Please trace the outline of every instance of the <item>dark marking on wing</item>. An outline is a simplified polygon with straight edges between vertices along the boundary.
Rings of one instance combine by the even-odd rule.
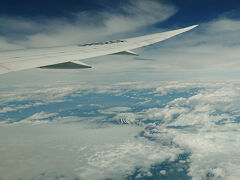
[[[113,41],[99,42],[92,43],[82,44],[77,45],[82,47],[86,46],[101,45],[112,44],[120,43],[125,42],[127,42],[125,40],[111,40]]]

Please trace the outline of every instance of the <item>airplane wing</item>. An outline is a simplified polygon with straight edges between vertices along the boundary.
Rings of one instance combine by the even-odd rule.
[[[133,38],[124,39],[120,40],[116,40],[99,43],[81,44],[75,46],[53,47],[49,48],[31,49],[18,50],[6,51],[0,51],[0,74],[34,68],[48,68],[65,69],[88,68],[92,67],[79,61],[80,60],[100,56],[114,54],[134,54],[130,50],[156,43],[165,40],[174,36],[190,30],[196,27],[197,25],[188,27],[184,28],[160,33]]]

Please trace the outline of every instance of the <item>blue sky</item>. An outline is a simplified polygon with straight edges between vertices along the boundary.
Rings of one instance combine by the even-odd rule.
[[[16,0],[1,1],[0,14],[2,16],[24,17],[28,18],[37,19],[41,17],[46,17],[50,18],[57,17],[65,17],[71,19],[74,13],[83,12],[93,12],[95,13],[103,11],[108,11],[114,13],[125,13],[121,11],[121,7],[130,4],[135,1],[127,0],[110,0],[112,1],[104,0],[49,0],[51,1],[46,0],[38,1],[24,0],[20,1]],[[176,14],[168,20],[161,23],[161,27],[170,26],[182,25],[197,24],[201,23],[217,18],[221,15],[227,15],[235,18],[239,18],[240,3],[236,0],[223,1],[213,0],[156,0],[156,2],[160,2],[166,4],[174,5],[179,10]]]
[[[40,16],[55,17],[63,16],[64,17],[70,17],[72,13],[82,11],[90,11],[95,12],[109,10],[118,13],[120,13],[119,6],[129,3],[129,0],[110,0],[112,1],[104,0],[49,0],[51,1],[46,0],[38,1],[24,0],[20,1],[16,0],[11,0],[9,1],[1,1],[0,13],[1,15],[16,16],[23,16],[32,18],[36,18]],[[210,20],[213,18],[218,18],[219,14],[226,13],[232,13],[236,12],[234,16],[239,17],[237,12],[240,8],[240,3],[236,0],[223,1],[215,0],[159,0],[157,1],[166,3],[173,4],[179,8],[179,12],[173,17],[169,21],[172,23],[185,23],[194,24]]]

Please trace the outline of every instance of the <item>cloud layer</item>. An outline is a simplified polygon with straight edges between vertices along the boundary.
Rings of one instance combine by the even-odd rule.
[[[1,115],[4,119],[1,123],[1,155],[1,172],[1,176],[9,179],[17,177],[27,178],[45,176],[50,178],[54,176],[63,176],[67,179],[78,177],[82,179],[103,179],[107,178],[122,179],[135,173],[136,168],[142,169],[134,176],[153,176],[151,169],[154,164],[160,164],[164,162],[171,162],[177,166],[180,172],[186,170],[186,174],[194,179],[233,179],[239,176],[238,170],[239,166],[239,154],[238,150],[240,146],[239,137],[239,102],[240,94],[239,81],[213,81],[185,82],[174,81],[170,82],[125,82],[101,85],[87,83],[66,85],[58,88],[45,88],[34,87],[12,96],[14,100],[3,99],[2,104],[9,105],[13,109],[18,108],[20,104],[32,101],[29,105],[16,110],[20,116],[24,110],[25,118],[8,120],[15,111],[7,110],[2,110]],[[7,167],[15,168],[16,161],[22,164],[22,168],[10,177]],[[173,168],[159,168],[159,175],[166,176],[173,171]],[[31,162],[38,162],[32,173],[25,173],[31,166]],[[43,99],[36,112],[31,110],[42,97]],[[182,153],[189,154],[186,158],[176,162]],[[112,99],[107,104],[101,97]],[[30,156],[28,152],[37,152],[37,153]],[[88,99],[88,105],[83,103]],[[96,104],[91,104],[92,98]],[[56,163],[60,166],[50,166]],[[15,142],[21,141],[22,145]],[[57,109],[52,109],[53,105]],[[37,147],[42,147],[37,151]],[[6,152],[10,156],[5,156]],[[58,170],[62,168],[62,173]],[[31,114],[25,113],[31,111]]]

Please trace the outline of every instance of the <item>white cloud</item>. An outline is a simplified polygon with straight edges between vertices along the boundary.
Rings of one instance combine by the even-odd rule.
[[[217,86],[205,87],[195,95],[187,98],[179,98],[170,102],[163,108],[150,109],[140,113],[142,119],[158,119],[162,121],[159,126],[153,124],[146,126],[144,133],[144,137],[153,137],[157,139],[162,143],[175,143],[187,151],[191,153],[190,158],[190,164],[189,175],[193,177],[193,179],[206,179],[208,175],[213,179],[236,179],[240,176],[237,170],[240,166],[239,159],[240,155],[238,151],[240,147],[239,138],[239,124],[235,122],[239,116],[239,83],[233,84],[225,83],[227,84],[221,84],[221,87]],[[167,128],[170,126],[184,127],[186,128]]]
[[[13,85],[12,90],[10,91],[4,91],[1,95],[0,100],[0,104],[4,107],[0,109],[0,113],[4,113],[12,111],[16,111],[28,108],[33,107],[49,104],[50,103],[67,101],[67,99],[65,99],[67,95],[72,95],[73,92],[76,92],[78,87],[73,86],[61,87],[61,85],[57,85],[56,83],[54,88],[53,84],[49,86],[45,84],[46,85],[39,85],[39,84],[35,86],[34,85],[30,86],[26,86],[26,87],[22,86],[21,88],[17,85]],[[22,105],[17,105],[19,104],[13,105],[17,102],[22,102]],[[14,102],[14,104],[10,105],[7,104],[11,102]],[[24,102],[26,101],[31,101],[29,102]]]
[[[166,170],[161,170],[160,173],[164,175],[166,174]]]
[[[134,142],[127,142],[119,146],[113,146],[109,149],[103,151],[97,152],[93,155],[89,157],[88,161],[91,166],[100,170],[100,171],[105,170],[104,176],[106,172],[107,173],[111,174],[110,177],[112,176],[116,179],[122,179],[123,177],[122,175],[130,174],[134,171],[134,167],[141,166],[148,169],[152,163],[161,162],[168,158],[174,160],[177,154],[182,151],[178,149],[170,149],[166,147],[157,146],[153,143],[147,142],[136,141]],[[85,172],[87,173],[83,173],[80,177],[84,177],[87,179],[84,174],[90,175],[88,171]],[[145,157],[143,158],[137,158],[139,157]],[[118,170],[118,172],[115,171]],[[90,172],[93,173],[95,172]]]
[[[27,109],[27,108],[39,106],[43,104],[44,103],[37,102],[36,103],[21,105],[14,106],[14,105],[9,106],[5,107],[4,106],[1,110],[0,108],[0,113],[4,113],[18,111],[23,109]]]
[[[30,19],[10,17],[0,17],[0,21],[3,31],[7,32],[4,34],[9,34],[9,41],[14,45],[13,48],[16,46],[30,47],[55,46],[70,44],[78,44],[82,42],[102,40],[111,37],[115,36],[120,33],[133,32],[140,28],[144,28],[155,23],[164,21],[171,16],[176,13],[177,9],[172,5],[161,3],[154,0],[139,0],[135,1],[130,1],[127,3],[123,3],[118,12],[108,11],[94,12],[80,12],[73,15],[71,19],[65,18],[43,18],[32,20]]]
[[[105,114],[114,114],[118,112],[126,112],[131,110],[131,108],[129,107],[114,107],[106,109],[102,110],[99,110],[100,113]]]
[[[19,49],[23,46],[20,45],[17,45],[6,41],[3,37],[0,37],[0,45],[1,49],[0,50],[4,50],[15,49]]]
[[[136,118],[138,117],[133,113],[119,113],[113,117],[112,120],[118,122],[116,123],[125,124],[138,124],[139,122]]]
[[[38,112],[40,113],[36,113],[29,117],[20,121],[9,124],[11,125],[26,124],[31,124],[35,125],[44,123],[48,123],[52,120],[48,118],[53,118],[57,116],[57,113],[52,113]]]
[[[11,111],[15,111],[15,109],[11,107],[2,107],[4,108],[0,109],[0,113],[3,113]]]
[[[163,107],[145,108],[136,112],[133,112],[135,104],[129,107],[125,106],[114,106],[108,109],[101,105],[91,104],[105,115],[111,115],[110,120],[105,117],[91,117],[87,118],[79,117],[61,117],[54,113],[48,113],[40,112],[35,114],[23,121],[20,121],[19,124],[25,123],[23,129],[28,123],[33,124],[38,124],[44,122],[49,122],[48,119],[52,119],[52,124],[37,125],[32,127],[40,128],[43,126],[62,126],[67,128],[62,131],[66,136],[71,130],[66,127],[73,125],[76,129],[69,139],[82,137],[80,144],[85,143],[81,148],[87,148],[77,154],[79,162],[74,161],[74,175],[87,179],[93,175],[101,179],[108,177],[121,177],[127,173],[131,173],[138,164],[143,164],[143,174],[148,175],[150,164],[161,162],[169,156],[173,161],[180,152],[189,152],[189,175],[196,179],[204,179],[208,175],[216,179],[233,179],[239,176],[238,169],[240,167],[239,160],[240,155],[238,151],[240,147],[239,138],[239,127],[238,120],[240,113],[239,108],[240,106],[239,101],[240,95],[239,80],[222,82],[216,81],[180,82],[151,82],[147,83],[137,82],[126,82],[111,84],[80,83],[61,86],[54,88],[50,88],[46,85],[42,87],[32,87],[23,93],[29,95],[24,97],[19,89],[18,93],[10,92],[5,94],[4,100],[4,104],[8,104],[8,97],[15,99],[21,97],[18,102],[29,100],[32,98],[39,99],[43,97],[52,101],[58,102],[71,101],[71,99],[80,96],[87,96],[92,93],[99,96],[109,93],[131,99],[140,91],[145,93],[153,102],[160,95],[169,97],[175,93],[180,91],[180,96],[166,103]],[[137,136],[141,130],[142,131],[137,139],[128,139],[125,128],[138,128],[134,135],[129,135],[129,137]],[[78,152],[78,148],[67,148],[70,147],[77,147],[73,144],[69,144],[64,147],[66,151],[74,153]],[[125,124],[132,124],[124,126],[117,125],[115,130],[111,123],[105,123],[109,120]],[[122,137],[125,141],[119,144],[114,144],[115,138],[120,138],[122,132],[126,136]],[[91,136],[99,131],[105,131],[106,126],[110,132],[106,132],[100,136]],[[91,142],[97,142],[103,144],[89,147],[88,144],[89,137]],[[123,128],[120,134],[113,136],[114,131],[119,127]],[[88,123],[84,132],[80,133],[83,122]],[[99,173],[104,169],[108,169],[104,174]],[[182,97],[181,93],[185,93],[189,96]],[[156,123],[149,124],[148,120],[154,121]],[[6,126],[13,129],[19,126]],[[149,138],[154,139],[153,143],[148,141]],[[55,135],[52,135],[45,139],[52,137],[54,139]],[[130,91],[133,96],[128,96]],[[138,99],[140,102],[146,99]],[[93,130],[94,126],[99,130]],[[166,155],[165,152],[172,152]],[[193,94],[192,89],[196,89]],[[153,151],[153,156],[149,153]],[[36,143],[43,140],[39,139]],[[125,161],[129,162],[126,166]],[[32,89],[38,89],[36,92]],[[109,141],[106,142],[106,136]]]
[[[240,31],[240,21],[231,19],[226,17],[222,18],[212,20],[208,22],[202,23],[199,27],[192,31],[180,36],[175,38],[175,40],[169,40],[165,42],[163,46],[156,52],[157,46],[151,50],[149,47],[146,52],[145,50],[143,55],[151,59],[155,59],[158,61],[148,61],[148,67],[155,71],[160,70],[168,73],[178,73],[191,74],[191,72],[199,73],[199,74],[204,77],[203,70],[208,76],[211,75],[209,72],[229,72],[229,74],[231,70],[237,70],[239,66],[238,58],[239,54],[240,42],[238,38],[236,38]]]
[[[2,138],[1,142],[4,146],[0,146],[0,168],[0,173],[2,178],[11,180],[16,178],[29,179],[40,176],[43,172],[46,176],[44,179],[53,177],[57,175],[64,175],[66,179],[75,179],[72,177],[78,177],[81,179],[105,179],[107,178],[120,179],[124,178],[127,174],[131,174],[137,166],[141,165],[146,173],[150,175],[148,169],[152,163],[161,162],[169,158],[174,161],[177,154],[183,152],[177,148],[171,148],[159,145],[141,138],[137,139],[135,137],[140,129],[139,127],[127,126],[115,126],[93,129],[83,124],[65,125],[45,125],[33,126],[29,127],[28,125],[20,126],[2,127],[0,133]],[[20,138],[22,144],[18,143]]]

